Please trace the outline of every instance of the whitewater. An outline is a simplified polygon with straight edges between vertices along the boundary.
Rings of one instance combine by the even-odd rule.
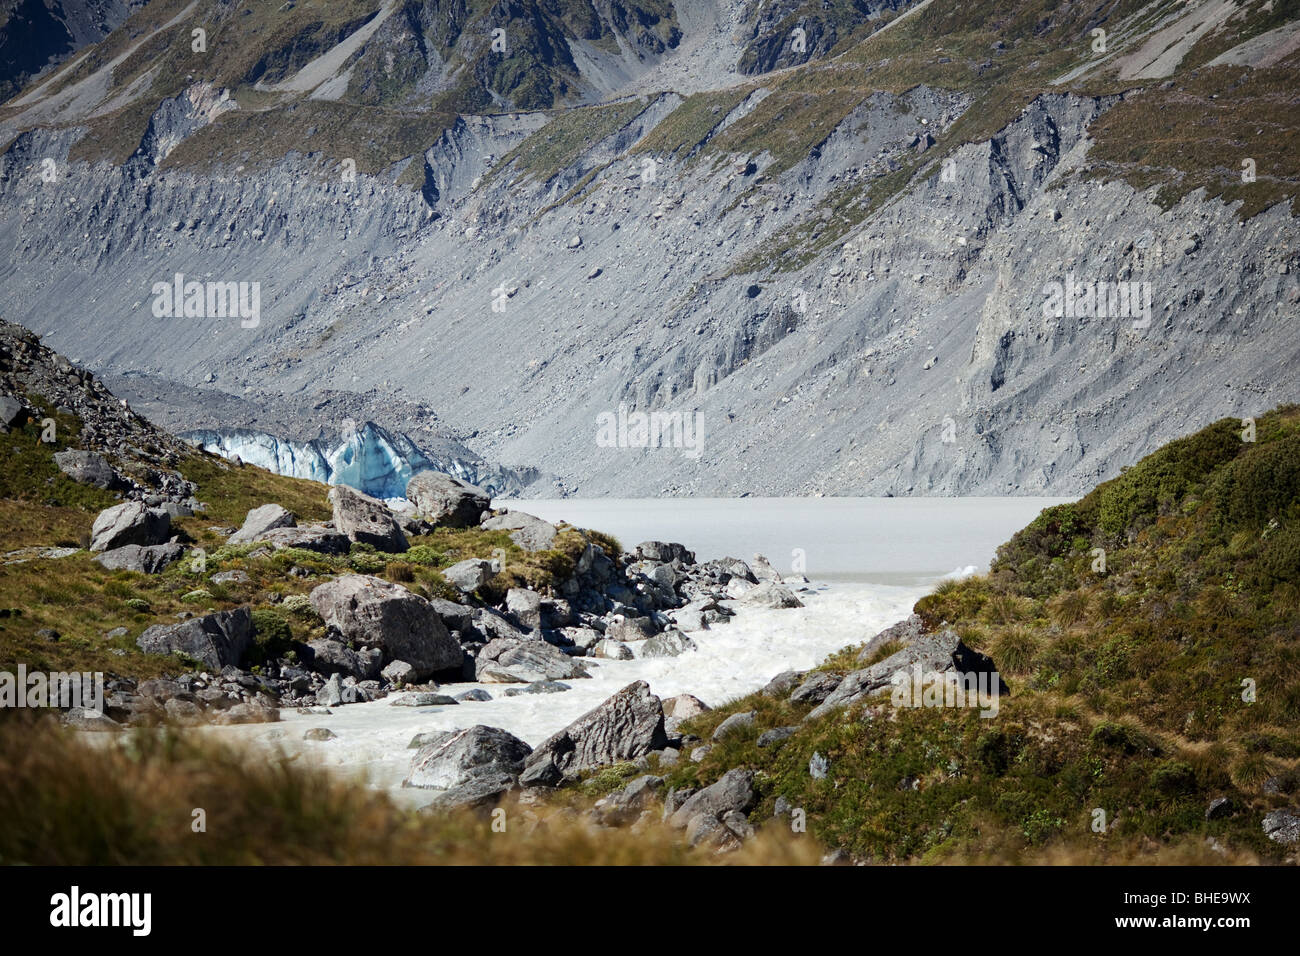
[[[306,753],[325,766],[346,774],[361,775],[368,784],[419,803],[428,801],[428,791],[399,791],[414,752],[406,748],[415,733],[459,728],[479,724],[502,728],[535,746],[633,681],[644,680],[661,699],[689,692],[712,707],[756,691],[782,670],[811,668],[839,648],[866,641],[878,631],[907,616],[927,588],[886,585],[824,585],[799,593],[803,609],[742,609],[730,601],[723,604],[739,611],[728,623],[688,632],[699,647],[674,658],[621,661],[584,658],[592,678],[563,681],[573,689],[557,693],[504,696],[506,689],[523,685],[469,683],[450,685],[445,689],[452,694],[483,687],[494,700],[417,708],[393,705],[400,693],[379,701],[336,707],[331,714],[302,715],[291,709],[281,711],[281,723],[214,728],[214,732],[277,746],[289,753]],[[302,740],[305,732],[314,727],[327,728],[338,736],[323,742]]]
[[[806,606],[792,609],[757,608],[731,601],[721,602],[738,613],[729,622],[687,632],[698,647],[677,657],[623,661],[583,658],[592,678],[566,680],[568,692],[504,696],[511,684],[456,683],[442,690],[453,697],[475,687],[488,691],[493,700],[426,707],[394,706],[400,692],[378,701],[334,707],[329,714],[301,714],[292,709],[281,710],[281,722],[211,728],[217,736],[256,742],[308,759],[418,806],[428,802],[429,791],[401,789],[414,751],[407,749],[414,734],[482,724],[501,728],[535,746],[633,681],[644,680],[661,699],[689,692],[712,707],[757,691],[781,671],[809,669],[840,648],[863,642],[911,613],[914,603],[942,579],[986,570],[998,545],[1058,498],[899,499],[822,499],[560,500],[493,503],[614,534],[629,548],[644,539],[675,540],[694,548],[700,562],[732,554],[747,560],[757,552],[769,555]],[[337,737],[324,741],[305,741],[305,731],[325,727]],[[814,583],[798,585],[805,570]]]

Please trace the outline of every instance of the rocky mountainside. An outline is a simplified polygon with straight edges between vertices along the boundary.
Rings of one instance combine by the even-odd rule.
[[[0,99],[8,100],[34,77],[62,62],[88,45],[102,40],[125,21],[129,15],[145,5],[145,0],[91,0],[63,3],[52,0],[5,0],[0,6]]]
[[[154,0],[74,61],[32,83],[0,109],[0,311],[100,373],[168,382],[171,428],[296,440],[281,429],[201,421],[200,407],[243,397],[280,422],[331,393],[359,396],[358,423],[420,407],[489,468],[537,470],[525,495],[1081,493],[1180,433],[1297,399],[1300,239],[1293,207],[1300,169],[1295,110],[1300,12],[1294,2],[1120,2],[1102,11],[1076,2],[741,2],[301,2],[274,9]],[[257,284],[257,309],[166,308],[159,290],[191,282]],[[635,414],[659,412],[669,433],[655,448],[638,432]],[[414,421],[387,426],[420,441]]]

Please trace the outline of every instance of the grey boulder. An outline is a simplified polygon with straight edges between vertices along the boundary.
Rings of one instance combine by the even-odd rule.
[[[185,547],[177,543],[145,546],[137,545],[125,545],[99,554],[94,560],[109,570],[127,570],[147,574],[158,573],[182,559],[185,552]]]
[[[797,596],[784,584],[778,580],[767,580],[750,588],[737,598],[738,602],[772,608],[796,608],[804,606]]]
[[[695,817],[704,816],[719,820],[731,812],[746,813],[753,807],[757,799],[753,787],[754,773],[748,770],[734,769],[727,772],[715,783],[696,792],[669,817],[669,825],[680,829],[687,827]]]
[[[521,626],[530,631],[541,626],[541,596],[534,590],[523,588],[510,588],[506,596],[506,609],[508,614],[516,620]]]
[[[449,475],[432,471],[425,471],[416,474],[408,481],[405,497],[414,504],[418,514],[436,525],[451,528],[466,528],[478,526],[483,512],[490,507],[490,496],[481,488]]]
[[[1279,809],[1268,813],[1263,819],[1263,830],[1267,837],[1272,841],[1286,845],[1294,845],[1300,842],[1300,814],[1288,809]]]
[[[503,729],[482,725],[476,725],[469,728],[435,733],[427,737],[413,758],[410,770],[402,786],[447,790],[467,784],[477,778],[500,775],[517,777],[532,751],[528,744]]]
[[[242,544],[263,540],[267,532],[282,528],[296,528],[296,515],[277,504],[265,504],[249,511],[241,528],[227,540],[229,544]]]
[[[314,656],[311,669],[322,674],[337,674],[354,677],[359,680],[374,679],[380,672],[382,654],[378,648],[366,648],[359,652],[336,640],[328,639],[311,640],[308,645]]]
[[[277,549],[295,548],[325,554],[346,554],[350,548],[350,539],[344,534],[332,528],[319,524],[275,528],[264,532],[258,537],[259,542],[268,544]]]
[[[711,739],[716,742],[738,731],[752,726],[756,715],[754,711],[733,714],[724,719],[717,727],[712,735]]]
[[[481,559],[465,559],[442,570],[442,577],[463,593],[471,593],[488,582],[498,572],[493,562]]]
[[[252,642],[254,632],[250,610],[245,606],[227,611],[222,611],[170,625],[156,625],[145,630],[136,641],[138,647],[146,653],[163,654],[181,653],[202,663],[210,669],[219,670],[226,666],[238,666]]]
[[[999,695],[1007,691],[990,658],[966,646],[955,632],[947,630],[939,633],[922,635],[911,641],[905,647],[873,666],[851,673],[842,679],[818,706],[809,712],[806,719],[816,719],[838,708],[858,703],[871,695],[892,689],[894,674],[901,672],[907,675],[918,665],[923,674],[955,674],[977,678],[982,674],[989,675]]]
[[[664,785],[663,778],[650,775],[644,775],[634,779],[623,789],[611,794],[595,803],[592,810],[592,816],[599,823],[606,826],[624,826],[634,823],[644,813],[652,807]]]
[[[634,760],[667,744],[662,703],[643,680],[629,685],[546,740],[533,751],[521,776],[521,783],[554,786],[566,780],[576,779],[583,771],[621,761]]]
[[[111,550],[130,544],[145,546],[166,543],[170,533],[170,517],[162,508],[151,508],[139,501],[131,501],[102,510],[92,525],[90,550],[99,552]]]
[[[866,643],[857,656],[859,662],[865,663],[873,657],[882,647],[895,642],[903,644],[909,643],[922,635],[924,631],[924,625],[918,614],[912,614],[907,618],[878,633]]]
[[[480,651],[475,663],[475,679],[483,683],[526,683],[590,677],[586,669],[575,659],[542,641],[523,641],[497,640],[488,644]]]
[[[683,544],[657,541],[645,541],[636,546],[635,553],[638,560],[666,563],[676,560],[684,564],[695,564],[695,556]]]
[[[370,545],[382,552],[397,553],[408,551],[409,544],[394,514],[383,502],[343,485],[336,485],[330,490],[329,499],[333,507],[333,522],[336,529],[347,536],[350,541]]]
[[[511,531],[510,537],[512,542],[527,551],[532,552],[550,549],[558,532],[556,526],[532,515],[521,512],[508,512],[501,515],[496,515],[483,521],[481,527],[486,530],[506,530]]]
[[[640,646],[640,657],[645,658],[661,658],[676,657],[685,652],[697,649],[697,644],[689,637],[679,630],[671,629],[647,640]]]
[[[396,660],[408,662],[412,669],[411,680],[422,680],[438,671],[462,666],[463,653],[458,642],[453,638],[432,606],[421,597],[396,584],[368,575],[349,574],[318,586],[310,593],[310,601],[327,625],[337,629],[350,643],[380,648],[383,666]]]
[[[127,488],[128,484],[104,457],[94,452],[75,449],[68,449],[54,454],[53,458],[60,471],[76,482],[107,490],[118,490]]]

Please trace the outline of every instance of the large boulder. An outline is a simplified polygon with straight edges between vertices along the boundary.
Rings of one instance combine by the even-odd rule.
[[[239,666],[253,639],[254,631],[250,610],[247,606],[219,612],[169,625],[156,625],[145,630],[135,642],[144,653],[161,654],[181,653],[202,663],[205,667],[217,671],[226,666]]]
[[[924,632],[924,624],[920,616],[914,613],[907,618],[881,631],[867,642],[857,656],[859,662],[864,663],[871,659],[883,647],[891,643],[906,644],[921,636]]]
[[[416,473],[409,481],[406,490],[406,498],[412,502],[421,516],[439,526],[453,528],[468,528],[478,526],[483,512],[490,508],[491,498],[486,492],[474,485],[449,475],[432,471]]]
[[[301,526],[281,527],[262,532],[258,537],[259,542],[271,545],[277,550],[289,548],[306,550],[324,554],[340,555],[348,553],[351,543],[348,536],[332,528],[319,524]]]
[[[413,758],[410,771],[403,783],[404,787],[449,790],[472,782],[475,778],[503,776],[517,778],[532,750],[528,744],[502,729],[483,725],[476,725],[469,728],[434,733],[422,736],[422,744]]]
[[[0,433],[4,433],[11,429],[22,425],[28,417],[26,406],[18,399],[10,395],[0,395]]]
[[[577,659],[563,653],[548,643],[538,640],[518,641],[498,639],[483,647],[475,661],[475,679],[484,683],[532,683],[538,681],[549,681],[590,677],[589,673]]]
[[[525,588],[510,588],[506,596],[506,609],[508,614],[522,627],[530,631],[541,627],[542,619],[541,596],[535,591]]]
[[[524,784],[554,786],[566,780],[576,779],[581,772],[621,761],[633,760],[667,745],[662,704],[643,680],[629,685],[540,744],[529,757],[520,781]]]
[[[474,609],[466,605],[439,598],[432,598],[429,602],[449,630],[464,632],[470,627],[474,616]]]
[[[422,680],[438,671],[461,666],[463,655],[459,643],[453,638],[432,606],[421,597],[396,584],[369,575],[349,574],[320,585],[311,592],[310,602],[327,624],[354,645],[376,647],[382,652],[381,666],[396,660],[406,661],[413,669],[413,680]]]
[[[613,793],[595,803],[592,809],[592,816],[599,823],[605,826],[625,826],[635,822],[652,807],[664,785],[663,777],[644,775],[636,778],[621,790]]]
[[[343,485],[336,485],[330,490],[329,499],[333,508],[333,522],[336,529],[347,536],[351,541],[370,545],[380,551],[391,553],[407,552],[409,545],[394,514],[383,502]]]
[[[759,583],[771,582],[782,583],[783,579],[765,556],[756,553],[751,563],[752,573]]]
[[[94,452],[76,449],[68,449],[54,454],[55,463],[63,473],[77,482],[106,490],[121,490],[128,487],[128,482],[116,471],[112,467],[104,457]]]
[[[275,529],[296,527],[296,516],[290,511],[277,504],[265,504],[249,511],[241,528],[227,540],[229,544],[242,544],[263,540],[267,533]]]
[[[352,676],[359,680],[375,679],[381,672],[382,653],[377,647],[371,647],[359,652],[336,640],[319,639],[308,642],[308,646],[312,652],[311,667],[315,672],[328,675],[337,673],[346,676]]]
[[[777,580],[768,580],[750,588],[738,597],[739,603],[752,604],[770,608],[796,608],[804,606],[795,594],[784,584]]]
[[[139,501],[130,501],[102,510],[92,524],[90,551],[105,551],[131,544],[146,546],[166,543],[170,534],[170,517],[166,511],[160,508],[151,508]]]
[[[918,666],[923,675],[938,674],[953,674],[977,678],[985,674],[998,695],[1007,691],[991,658],[967,647],[954,631],[946,630],[939,633],[922,635],[912,640],[903,648],[875,665],[849,674],[837,683],[817,707],[810,711],[806,719],[816,719],[838,708],[855,704],[872,695],[893,689],[895,674],[911,675]],[[791,698],[815,699],[814,695],[801,696],[798,689]]]
[[[676,560],[684,564],[695,564],[695,559],[694,553],[687,550],[685,546],[679,543],[672,543],[656,541],[645,541],[636,546],[635,553],[638,560],[665,563]]]
[[[555,525],[529,514],[514,511],[494,516],[483,521],[481,527],[486,530],[511,530],[510,539],[517,545],[527,551],[533,552],[550,549],[553,545],[558,530]]]
[[[698,791],[669,817],[669,825],[678,828],[685,828],[698,816],[720,819],[733,812],[745,813],[753,807],[757,799],[753,787],[754,774],[751,770],[735,769],[729,771],[713,784]]]
[[[666,717],[683,719],[701,714],[712,709],[698,698],[690,694],[681,694],[663,701],[663,708]]]
[[[665,658],[678,656],[685,652],[698,649],[698,645],[687,635],[677,629],[670,629],[645,641],[640,647],[640,658]]]
[[[185,552],[185,547],[178,543],[144,546],[131,544],[103,552],[96,557],[96,561],[109,570],[128,570],[146,574],[154,574],[181,560]]]
[[[471,558],[456,563],[442,570],[442,577],[463,593],[471,593],[488,582],[498,572],[492,561]]]
[[[606,628],[605,635],[609,639],[625,643],[647,640],[655,635],[657,631],[654,621],[647,617],[626,617],[611,621]]]

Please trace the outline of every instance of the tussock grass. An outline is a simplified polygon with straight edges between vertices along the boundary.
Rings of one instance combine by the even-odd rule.
[[[823,852],[815,842],[772,827],[738,853],[724,855],[686,848],[681,834],[655,823],[632,830],[597,829],[568,807],[504,805],[504,833],[493,829],[494,819],[473,813],[425,814],[398,808],[383,794],[299,760],[243,750],[201,735],[138,731],[121,738],[89,740],[45,723],[3,720],[0,731],[0,863],[35,865],[412,865],[416,864],[585,865],[814,864]],[[194,832],[194,809],[206,810],[206,832]]]

